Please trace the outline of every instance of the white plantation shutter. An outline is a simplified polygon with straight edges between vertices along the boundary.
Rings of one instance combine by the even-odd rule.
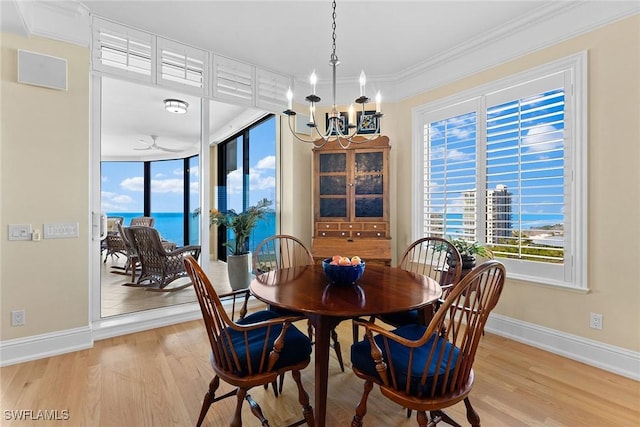
[[[554,263],[563,263],[564,257],[565,193],[565,142],[564,138],[565,118],[565,96],[563,72],[555,75],[487,96],[486,176],[487,184],[487,242],[508,248],[504,253],[495,255],[513,256]],[[540,245],[557,248],[553,250],[535,251]]]
[[[461,238],[488,244],[498,259],[506,265],[510,276],[520,279],[576,288],[587,288],[586,261],[586,211],[586,95],[586,54],[579,54],[416,109],[414,115],[420,160],[416,160],[417,179],[416,238],[427,235]]]
[[[151,34],[123,26],[95,17],[93,22],[92,55],[92,64],[94,70],[127,77],[127,78],[140,81],[151,82],[153,77],[153,57],[155,38]]]
[[[166,39],[158,38],[158,46],[157,55],[159,60],[158,73],[158,84],[171,87],[179,88],[195,94],[206,95],[208,91],[208,80],[207,73],[209,58],[208,52],[189,46],[185,45]]]
[[[264,70],[258,68],[256,71],[257,91],[257,98],[256,107],[279,114],[287,108],[287,101],[286,95],[288,88],[293,88],[293,80],[291,77]]]
[[[214,55],[213,60],[213,68],[212,72],[213,78],[213,99],[229,101],[235,104],[251,106],[255,104],[254,94],[255,90],[255,67],[251,65],[218,55]]]
[[[477,100],[471,100],[447,109],[433,112],[427,115],[423,131],[424,144],[423,157],[424,178],[423,193],[424,208],[422,222],[422,235],[427,236],[461,238],[476,240],[478,224],[476,188],[477,155],[476,151],[477,139]]]

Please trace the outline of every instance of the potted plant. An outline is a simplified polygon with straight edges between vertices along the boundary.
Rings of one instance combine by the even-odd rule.
[[[233,290],[242,289],[248,287],[251,278],[250,269],[250,253],[248,249],[248,240],[258,221],[264,218],[273,202],[266,198],[261,200],[254,205],[239,213],[232,209],[222,212],[216,209],[210,210],[209,221],[209,225],[221,225],[232,231],[234,239],[223,244],[230,250],[227,259],[227,266],[230,284]],[[200,211],[196,210],[193,215],[198,215]]]
[[[462,261],[462,269],[466,270],[474,268],[476,264],[476,255],[492,259],[493,257],[493,253],[488,247],[481,244],[476,241],[473,242],[459,238],[453,239],[449,238],[448,240],[454,245],[461,255]]]

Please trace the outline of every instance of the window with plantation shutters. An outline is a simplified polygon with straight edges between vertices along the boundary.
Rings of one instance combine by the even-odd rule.
[[[93,44],[92,48],[93,70],[100,71],[127,77],[136,80],[152,82],[154,38],[151,34],[118,25],[98,18],[94,18]]]
[[[255,67],[251,65],[218,55],[214,55],[213,66],[213,95],[214,99],[230,101],[236,104],[254,106],[254,81]]]
[[[293,87],[292,78],[266,70],[256,69],[257,95],[257,99],[256,106],[265,110],[279,113],[287,108],[287,100],[286,95],[288,88]]]
[[[189,92],[204,95],[207,93],[207,80],[206,71],[208,67],[208,52],[165,39],[158,38],[158,55],[160,62],[158,69],[159,83],[165,86],[170,86],[184,89]]]
[[[421,202],[417,203],[414,228],[418,237],[429,235],[475,241],[488,245],[499,260],[504,262],[510,275],[520,279],[577,288],[586,288],[586,157],[584,125],[585,107],[582,102],[586,97],[584,64],[586,55],[581,54],[493,83],[458,96],[416,109],[413,119],[418,121],[416,136],[420,161],[414,165],[423,179],[419,181],[415,193]]]

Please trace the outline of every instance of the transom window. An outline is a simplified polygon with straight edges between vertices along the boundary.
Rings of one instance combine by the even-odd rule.
[[[585,55],[576,56],[529,71],[438,102],[420,107],[414,111],[415,135],[415,169],[422,179],[416,179],[414,233],[416,237],[428,235],[476,241],[488,245],[496,257],[506,264],[510,276],[526,280],[586,289],[586,182],[584,178],[586,167],[586,135],[582,130],[585,107],[577,101],[587,98],[583,87]]]

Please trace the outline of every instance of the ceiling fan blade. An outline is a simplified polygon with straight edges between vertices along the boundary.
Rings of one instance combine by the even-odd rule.
[[[185,150],[179,149],[173,149],[160,146],[156,144],[155,147],[160,150],[168,152],[182,152]]]

